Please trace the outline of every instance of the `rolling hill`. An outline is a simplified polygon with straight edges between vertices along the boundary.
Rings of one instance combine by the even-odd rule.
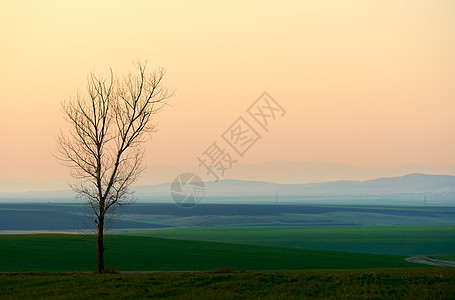
[[[434,175],[413,173],[404,176],[383,178],[363,181],[337,181],[317,183],[293,184],[282,184],[259,181],[247,181],[227,179],[216,182],[205,182],[205,197],[247,197],[279,195],[281,197],[300,197],[323,196],[331,197],[350,196],[366,196],[420,194],[435,194],[442,195],[448,199],[455,200],[455,176],[447,175]],[[53,200],[67,200],[73,198],[73,193],[69,191],[51,191],[46,192],[6,193],[0,193],[0,200],[4,201],[9,200],[13,201],[18,199],[42,202],[48,199]],[[135,187],[135,195],[139,201],[166,202],[170,200],[169,192],[170,183]]]

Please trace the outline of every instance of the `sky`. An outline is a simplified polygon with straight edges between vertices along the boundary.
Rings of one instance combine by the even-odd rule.
[[[51,156],[59,129],[66,127],[61,110],[61,102],[85,93],[88,73],[106,74],[111,67],[118,76],[134,70],[133,62],[138,59],[147,60],[149,69],[166,67],[165,85],[176,92],[168,107],[155,117],[159,130],[147,145],[146,164],[185,167],[198,166],[197,158],[215,141],[236,155],[223,141],[222,134],[241,116],[254,127],[262,137],[241,157],[236,157],[241,163],[252,164],[270,161],[330,161],[366,168],[393,168],[404,164],[455,165],[455,1],[432,0],[422,1],[172,1],[0,1],[0,129],[0,178],[50,179],[68,177],[68,171]],[[287,113],[277,116],[265,132],[246,111],[266,91]]]

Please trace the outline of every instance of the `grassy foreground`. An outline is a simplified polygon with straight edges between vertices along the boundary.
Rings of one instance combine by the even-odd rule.
[[[231,244],[223,243],[177,240],[146,237],[106,235],[105,245],[107,249],[105,253],[105,264],[121,271],[134,270],[180,270],[208,270],[215,269],[221,266],[229,266],[235,269],[252,270],[290,270],[313,269],[348,269],[421,267],[421,265],[406,262],[403,256],[384,255],[317,250]],[[80,271],[90,271],[95,269],[96,254],[94,237],[68,234],[38,234],[34,235],[0,235],[0,272],[13,272],[50,271],[57,272]]]
[[[353,270],[289,271],[252,271],[220,274],[202,273],[121,274],[106,274],[102,275],[75,273],[20,273],[0,274],[0,298],[5,299],[90,299],[105,298],[128,299],[146,298],[187,299],[279,299],[308,298],[357,299],[361,298],[378,299],[453,299],[455,295],[455,273],[453,269],[439,268],[429,268],[425,269],[385,269]]]
[[[177,239],[209,241],[242,244],[328,250],[382,254],[405,255],[411,256],[416,255],[455,254],[455,226],[447,225],[400,225],[398,226],[249,226],[205,227],[170,229],[130,232],[122,233],[126,235],[145,236]]]

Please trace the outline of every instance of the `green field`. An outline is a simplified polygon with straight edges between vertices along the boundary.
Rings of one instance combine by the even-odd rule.
[[[388,226],[383,228],[376,227],[224,227],[145,231],[128,235],[106,235],[105,240],[106,251],[105,255],[106,265],[121,271],[164,271],[160,273],[142,274],[97,274],[79,272],[95,270],[95,237],[91,235],[59,234],[0,235],[0,299],[77,299],[110,298],[135,299],[139,298],[176,299],[278,299],[311,298],[354,299],[366,298],[377,299],[389,298],[412,299],[455,299],[455,268],[435,268],[403,261],[408,256],[361,253],[296,248],[301,241],[312,241],[320,244],[333,242],[338,247],[366,245],[361,249],[371,251],[367,244],[376,241],[374,245],[382,251],[393,246],[400,251],[421,251],[425,245],[429,241],[448,252],[452,246],[453,232],[450,226]],[[217,239],[224,242],[183,240],[177,238],[198,239]],[[435,255],[441,259],[452,259],[454,255]],[[244,245],[248,240],[263,245]],[[150,237],[149,235],[161,235],[169,238]],[[413,248],[402,247],[409,242]],[[170,272],[166,271],[197,271],[193,272]]]
[[[152,298],[157,299],[280,299],[310,298],[328,299],[453,299],[455,295],[455,273],[453,269],[443,268],[392,269],[297,271],[252,271],[220,274],[202,273],[120,274],[107,274],[57,273],[38,273],[24,274],[18,273],[0,274],[0,298],[5,299],[95,299],[101,298],[132,299]]]
[[[419,226],[400,225],[398,226],[265,226],[259,227],[249,226],[233,227],[205,227],[127,232],[123,235],[162,237],[163,238],[223,242],[228,243],[299,248],[382,254],[405,255],[409,256],[418,255],[455,254],[455,226],[445,225],[429,225]]]
[[[124,221],[140,222],[144,224],[150,224],[168,228],[230,226],[376,226],[399,225],[454,225],[455,207],[451,206],[406,206],[386,205],[377,206],[371,205],[332,205],[310,204],[306,203],[301,205],[259,205],[237,204],[202,204],[192,209],[184,211],[175,210],[167,205],[147,205],[143,204],[128,208],[119,218]]]
[[[244,245],[209,242],[164,239],[148,237],[122,236],[106,236],[105,245],[107,249],[105,253],[106,266],[110,266],[122,271],[129,270],[208,270],[217,268],[221,266],[229,266],[235,269],[252,270],[287,270],[310,269],[347,269],[421,267],[422,266],[404,261],[404,256],[383,255],[275,247]],[[95,269],[95,239],[91,236],[86,236],[66,234],[39,234],[35,235],[0,235],[0,272],[62,271],[89,271]]]
[[[451,261],[455,261],[455,255],[435,255],[434,257],[438,259]]]

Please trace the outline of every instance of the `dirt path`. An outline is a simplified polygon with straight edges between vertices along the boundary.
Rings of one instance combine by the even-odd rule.
[[[406,261],[414,263],[418,263],[423,264],[435,266],[446,267],[455,267],[455,261],[450,261],[440,260],[430,256],[416,256],[412,257],[409,257],[405,259]]]

